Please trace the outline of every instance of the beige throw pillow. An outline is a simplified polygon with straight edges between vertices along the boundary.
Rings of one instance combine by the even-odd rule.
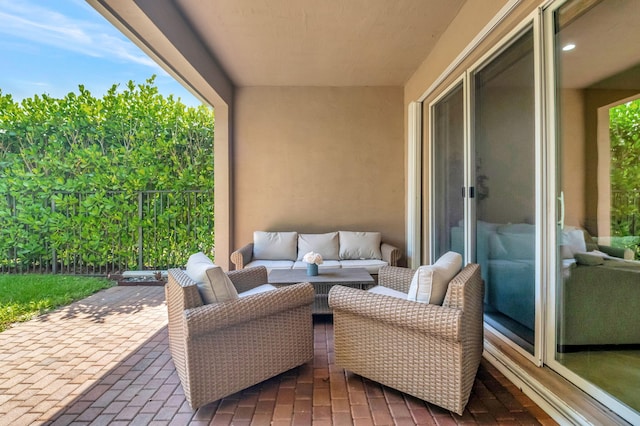
[[[411,282],[407,299],[413,301],[438,305],[443,303],[449,283],[455,276],[459,272],[462,265],[462,256],[458,253],[450,251],[441,256],[433,265],[420,266],[415,273]]]
[[[220,267],[216,265],[203,253],[199,252],[189,257],[186,267],[186,274],[196,283],[204,304],[210,304],[233,300],[238,298],[238,294],[232,282]]]
[[[297,245],[298,241],[297,232],[274,232],[254,231],[254,238],[253,257],[257,260],[288,260],[295,261],[297,258]]]
[[[305,254],[312,252],[318,253],[322,256],[323,260],[339,260],[339,241],[338,232],[330,232],[332,233],[316,234],[298,234],[298,255],[297,260],[302,261]]]
[[[340,246],[339,255],[341,260],[374,259],[382,259],[381,248],[381,232],[363,232],[339,231],[339,238]]]

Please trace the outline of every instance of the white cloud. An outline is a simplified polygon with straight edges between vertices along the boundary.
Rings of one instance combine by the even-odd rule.
[[[107,22],[97,23],[71,17],[54,10],[29,1],[0,0],[0,32],[36,43],[95,57],[136,63],[153,68],[155,73],[162,74],[166,73],[154,61],[149,58]],[[47,6],[61,3],[55,2],[45,2]]]

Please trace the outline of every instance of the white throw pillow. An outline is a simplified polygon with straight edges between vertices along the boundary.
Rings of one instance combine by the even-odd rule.
[[[562,240],[561,245],[563,246],[562,251],[563,258],[573,258],[576,253],[582,253],[587,251],[586,243],[584,237],[584,232],[580,229],[566,227],[562,232]]]
[[[297,232],[274,232],[254,231],[254,240],[253,255],[254,259],[267,260],[288,260],[295,261],[297,258]]]
[[[433,265],[420,266],[414,275],[411,282],[407,299],[408,300],[437,305],[441,305],[443,303],[449,283],[455,276],[459,272],[462,265],[462,256],[458,253],[450,251],[441,256]]]
[[[238,298],[238,294],[232,282],[220,267],[215,265],[204,253],[200,252],[189,257],[186,267],[186,273],[196,284],[198,288],[204,304],[210,304],[233,300]]]
[[[302,261],[305,254],[312,251],[321,255],[324,260],[339,260],[339,241],[338,232],[330,232],[332,233],[318,234],[298,234],[298,255],[297,260]]]
[[[372,259],[382,259],[382,256],[380,248],[381,244],[381,232],[363,232],[339,231],[339,238],[340,246],[339,255],[341,260]]]

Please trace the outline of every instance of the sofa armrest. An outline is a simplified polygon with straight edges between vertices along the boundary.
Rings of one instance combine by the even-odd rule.
[[[385,266],[380,269],[378,276],[378,283],[383,286],[408,294],[411,281],[415,273],[414,269],[392,266]]]
[[[397,266],[399,262],[401,256],[401,252],[398,248],[387,243],[382,242],[381,247],[382,259],[387,262],[391,266]]]
[[[394,326],[416,330],[448,341],[460,341],[461,337],[462,311],[456,309],[405,300],[395,297],[371,293],[358,289],[337,285],[332,287],[329,293],[329,306],[335,311],[342,311],[384,322]]]
[[[615,247],[603,245],[598,245],[598,250],[610,256],[615,257],[622,259],[629,260],[634,260],[635,255],[632,249],[625,248]]]
[[[260,285],[268,283],[268,275],[266,267],[262,266],[246,268],[240,270],[230,271],[227,274],[237,291],[240,293],[250,290]]]
[[[315,297],[314,289],[311,283],[300,283],[249,296],[234,300],[217,304],[211,304],[192,309],[184,310],[184,317],[187,333],[187,338],[192,338],[208,334],[224,328],[270,316],[278,313],[309,305],[309,313]]]
[[[253,253],[253,243],[250,243],[233,252],[230,257],[231,261],[235,266],[235,270],[240,270],[244,268],[252,259]]]

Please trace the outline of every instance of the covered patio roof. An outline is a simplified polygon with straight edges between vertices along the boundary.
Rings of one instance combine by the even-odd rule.
[[[224,0],[212,2],[189,0],[171,0],[124,2],[113,0],[89,0],[91,4],[130,35],[142,47],[186,80],[190,78],[175,56],[181,52],[189,62],[189,53],[181,43],[188,42],[188,49],[208,58],[200,59],[214,61],[233,86],[402,86],[429,53],[466,0],[402,0],[391,2],[384,0],[341,1],[337,0],[323,1],[306,0],[244,1]]]

